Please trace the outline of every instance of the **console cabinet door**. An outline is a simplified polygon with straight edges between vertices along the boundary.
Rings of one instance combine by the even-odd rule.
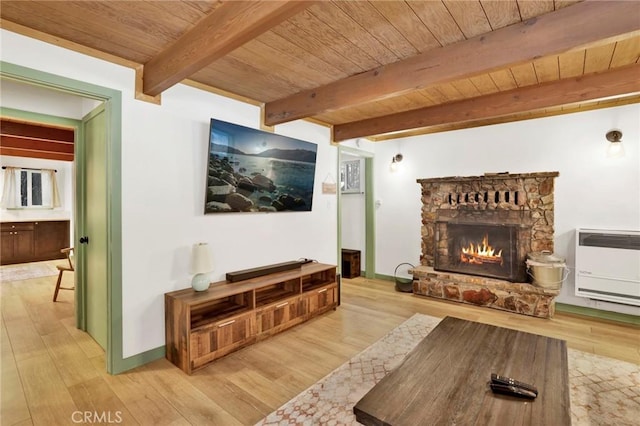
[[[278,332],[290,327],[302,321],[304,313],[304,301],[299,297],[295,297],[264,308],[257,313],[257,320],[258,334],[270,332]]]
[[[217,358],[230,352],[239,347],[249,343],[255,338],[255,313],[251,313],[245,314],[212,324],[197,330],[192,331],[190,337],[190,352],[191,366],[192,370],[197,368]]]
[[[327,310],[336,306],[337,306],[337,287],[335,283],[321,288],[310,291],[303,296],[305,300],[305,309],[307,314],[313,314],[320,311]]]

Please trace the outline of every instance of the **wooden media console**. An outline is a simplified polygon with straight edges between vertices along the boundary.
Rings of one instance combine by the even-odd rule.
[[[224,281],[211,284],[207,291],[197,292],[191,288],[165,293],[166,358],[188,374],[231,352],[289,328],[338,306],[340,289],[335,265],[309,263],[296,270],[275,273],[231,283]]]

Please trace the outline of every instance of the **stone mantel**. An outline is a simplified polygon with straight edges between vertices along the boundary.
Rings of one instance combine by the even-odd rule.
[[[424,183],[443,183],[466,182],[488,179],[494,180],[509,179],[534,178],[540,178],[555,177],[559,176],[559,172],[538,172],[536,173],[522,173],[518,174],[502,173],[486,173],[481,176],[457,176],[445,177],[431,178],[417,179],[417,183],[421,184]]]

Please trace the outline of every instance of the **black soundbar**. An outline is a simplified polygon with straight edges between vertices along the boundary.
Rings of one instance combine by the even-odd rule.
[[[249,279],[273,273],[296,269],[300,268],[304,262],[300,261],[291,261],[275,264],[249,269],[226,273],[226,280],[230,282],[235,282]]]

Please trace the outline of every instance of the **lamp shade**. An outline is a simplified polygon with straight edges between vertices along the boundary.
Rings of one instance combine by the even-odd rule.
[[[403,159],[403,155],[399,153],[392,157],[392,161],[390,165],[390,171],[393,173],[397,172],[400,168],[400,163]]]
[[[624,156],[624,148],[622,144],[622,131],[614,129],[606,133],[605,137],[609,142],[607,149],[607,158],[618,158]]]
[[[207,273],[213,270],[213,264],[210,249],[207,243],[198,243],[193,246],[191,262],[190,273],[194,274]]]
[[[610,142],[607,148],[606,154],[608,158],[617,158],[624,157],[625,153],[624,148],[621,141],[618,141],[614,142]]]

